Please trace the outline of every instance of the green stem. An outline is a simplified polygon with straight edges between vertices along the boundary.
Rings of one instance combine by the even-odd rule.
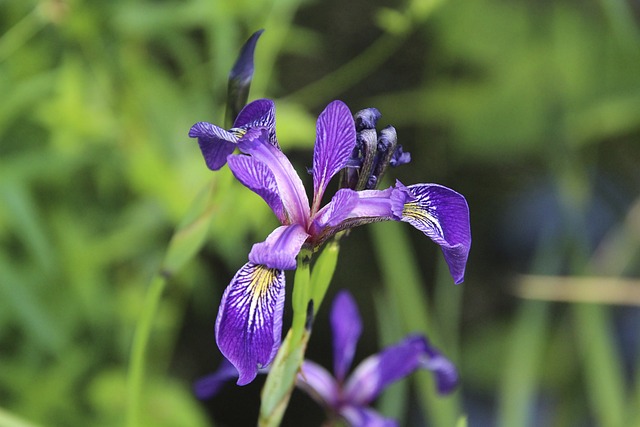
[[[310,329],[306,328],[307,320],[307,309],[310,298],[309,282],[310,278],[310,263],[311,253],[303,250],[298,257],[298,264],[295,277],[292,299],[294,313],[293,317],[292,326],[281,346],[272,364],[261,395],[262,401],[258,423],[259,427],[275,427],[279,426],[291,396],[295,383],[296,378],[303,360],[310,334]]]
[[[126,425],[129,427],[136,427],[140,425],[139,419],[140,413],[140,401],[144,372],[147,346],[149,339],[153,323],[153,319],[156,313],[167,282],[165,277],[158,275],[153,280],[146,294],[144,303],[141,315],[135,329],[129,365],[128,384],[128,397],[126,415]]]

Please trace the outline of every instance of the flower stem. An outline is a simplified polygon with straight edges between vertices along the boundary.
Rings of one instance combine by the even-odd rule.
[[[147,292],[143,306],[141,315],[135,329],[129,366],[128,381],[128,398],[126,416],[126,425],[129,427],[135,427],[140,425],[139,419],[140,413],[140,399],[145,366],[144,365],[147,347],[154,317],[167,282],[166,278],[161,275],[157,275],[153,280]]]

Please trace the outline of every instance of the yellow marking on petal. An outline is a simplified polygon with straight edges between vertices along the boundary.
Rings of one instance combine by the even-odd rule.
[[[234,134],[237,138],[241,138],[242,137],[247,133],[247,129],[241,128],[234,128],[230,129],[230,132]]]
[[[438,220],[434,216],[430,214],[428,209],[416,202],[409,202],[404,205],[402,215],[411,218],[422,223],[428,223],[424,225],[431,224],[433,228],[436,228],[440,235],[444,235],[443,231]]]
[[[248,287],[251,297],[249,312],[249,316],[250,322],[257,321],[260,327],[263,325],[264,317],[264,307],[261,307],[261,303],[265,298],[274,280],[277,276],[277,270],[272,268],[267,268],[262,265],[256,265],[255,270],[250,275],[251,279]],[[257,309],[260,315],[256,317],[255,315]]]

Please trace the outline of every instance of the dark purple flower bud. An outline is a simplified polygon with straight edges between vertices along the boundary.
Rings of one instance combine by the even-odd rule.
[[[244,44],[236,61],[229,75],[228,82],[227,107],[225,120],[227,128],[231,127],[236,117],[245,105],[247,101],[254,70],[254,53],[257,42],[264,30],[258,30]]]
[[[381,117],[381,113],[375,108],[367,108],[357,112],[354,116],[356,127],[356,131],[360,132],[365,129],[375,129],[376,125],[378,121]]]
[[[392,126],[386,126],[380,133],[377,144],[379,157],[372,175],[376,177],[377,182],[380,182],[395,152],[397,144],[397,134],[395,128]]]
[[[362,145],[361,149],[362,155],[362,165],[359,172],[359,178],[355,188],[356,191],[365,189],[368,182],[373,173],[377,156],[377,135],[375,129],[365,129],[357,133],[357,138],[361,141]]]

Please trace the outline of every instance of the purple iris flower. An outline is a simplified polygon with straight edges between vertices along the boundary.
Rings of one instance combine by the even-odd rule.
[[[436,349],[421,335],[410,335],[398,343],[386,348],[379,353],[364,359],[348,377],[347,373],[352,363],[358,341],[362,331],[362,324],[356,303],[348,291],[341,291],[336,296],[333,303],[330,318],[333,335],[333,347],[334,375],[315,363],[305,359],[297,378],[296,385],[324,407],[331,417],[343,417],[352,427],[392,427],[397,425],[396,420],[385,418],[369,406],[386,387],[420,369],[427,369],[434,373],[437,392],[443,395],[452,392],[458,384],[458,374],[454,365]],[[216,372],[197,381],[195,385],[196,395],[202,399],[210,398],[219,392],[224,384],[238,376],[238,372],[230,362],[224,360]],[[263,369],[259,373],[267,373],[268,369]]]
[[[333,334],[333,348],[334,376],[322,367],[313,362],[305,360],[297,377],[297,386],[305,391],[329,412],[345,419],[352,427],[396,426],[398,422],[384,417],[369,406],[387,386],[419,369],[428,369],[434,373],[438,392],[444,395],[454,390],[458,382],[458,376],[455,366],[428,343],[425,337],[420,335],[410,335],[397,344],[387,347],[382,351],[363,360],[347,378],[346,374],[351,365],[362,327],[361,319],[355,302],[349,292],[341,291],[334,300],[330,317]]]
[[[340,101],[331,102],[320,115],[317,122],[312,172],[313,178],[313,198],[310,204],[301,180],[289,160],[281,151],[276,138],[274,104],[271,100],[261,99],[248,104],[239,114],[232,129],[228,131],[209,123],[198,122],[189,130],[189,137],[196,137],[209,169],[217,170],[227,163],[238,180],[265,200],[281,223],[263,242],[254,244],[246,264],[240,268],[223,294],[215,326],[216,340],[223,355],[237,368],[239,375],[238,384],[243,385],[252,381],[260,368],[268,366],[275,356],[281,342],[282,316],[285,292],[285,270],[295,269],[297,256],[303,246],[313,249],[340,231],[364,224],[385,220],[408,222],[441,246],[455,283],[462,282],[471,241],[468,206],[464,197],[452,190],[436,184],[420,184],[405,186],[399,182],[384,190],[369,190],[357,191],[347,188],[340,189],[326,205],[321,206],[326,187],[333,176],[348,165],[356,143],[356,127],[350,109]],[[237,147],[241,154],[232,154]]]

